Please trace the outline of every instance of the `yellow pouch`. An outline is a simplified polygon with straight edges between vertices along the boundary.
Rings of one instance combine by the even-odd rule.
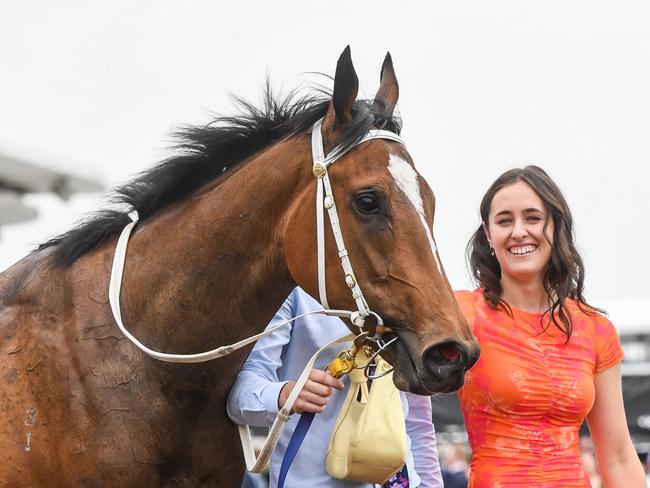
[[[394,385],[392,372],[382,377],[373,380],[370,389],[363,369],[353,369],[350,373],[351,384],[330,439],[326,461],[326,471],[334,478],[351,480],[368,483],[383,483],[402,468],[406,462],[407,446],[404,414],[399,392]],[[390,365],[378,356],[376,370],[377,374],[390,369]],[[355,360],[357,364],[366,364],[369,358],[363,348],[358,352]]]

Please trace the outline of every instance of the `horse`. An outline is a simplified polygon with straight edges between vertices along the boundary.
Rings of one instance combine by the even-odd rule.
[[[477,360],[479,348],[454,299],[433,242],[434,193],[416,171],[406,148],[393,140],[375,139],[359,143],[370,130],[381,129],[399,134],[402,122],[394,113],[399,91],[390,53],[382,65],[379,90],[373,100],[357,100],[358,82],[348,46],[337,61],[333,91],[276,97],[268,87],[261,107],[239,99],[240,113],[200,127],[180,129],[177,153],[115,190],[114,205],[92,215],[67,232],[44,243],[0,276],[0,375],[1,481],[8,486],[240,486],[244,469],[235,425],[225,416],[227,394],[247,353],[246,347],[225,358],[199,364],[173,364],[156,361],[141,352],[118,330],[108,302],[108,282],[118,234],[130,221],[128,213],[136,209],[140,219],[129,241],[120,297],[122,317],[135,337],[155,349],[189,354],[240,340],[264,328],[295,285],[318,297],[314,194],[310,132],[319,119],[324,151],[347,150],[329,172],[340,212],[340,228],[348,243],[347,253],[371,310],[384,320],[386,339],[398,337],[383,353],[395,368],[394,382],[400,389],[426,395],[460,388],[465,371]],[[335,239],[327,233],[324,248],[328,300],[332,306],[349,309],[356,305],[338,261]]]

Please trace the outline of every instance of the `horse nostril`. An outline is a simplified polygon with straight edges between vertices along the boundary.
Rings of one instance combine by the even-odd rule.
[[[461,357],[461,353],[458,348],[458,347],[451,343],[440,346],[440,352],[442,356],[450,362],[454,363],[458,361]]]
[[[439,366],[461,366],[466,363],[469,357],[469,352],[466,347],[462,343],[455,341],[446,341],[430,347],[425,352],[423,356],[428,369],[430,364],[436,371]]]

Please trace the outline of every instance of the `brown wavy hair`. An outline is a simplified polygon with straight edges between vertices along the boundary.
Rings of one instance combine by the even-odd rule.
[[[565,302],[567,298],[575,300],[582,311],[591,314],[603,311],[589,305],[583,296],[584,280],[584,268],[582,259],[574,244],[573,218],[564,196],[556,184],[542,168],[531,164],[523,168],[511,169],[497,178],[487,191],[480,204],[481,223],[470,239],[466,251],[469,268],[475,281],[482,289],[483,295],[488,305],[493,309],[502,308],[512,315],[511,307],[502,299],[501,269],[497,258],[493,255],[484,229],[487,225],[493,197],[503,187],[522,181],[528,184],[544,203],[547,213],[553,220],[555,229],[551,244],[551,257],[543,276],[543,285],[549,299],[549,307],[543,314],[550,317],[547,327],[552,323],[565,333],[568,341],[573,333],[572,319]]]

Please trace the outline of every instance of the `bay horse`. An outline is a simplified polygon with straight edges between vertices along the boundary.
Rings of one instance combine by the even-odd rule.
[[[193,353],[237,341],[263,329],[296,284],[317,297],[315,217],[310,130],[318,120],[325,151],[351,148],[329,171],[352,264],[370,306],[399,338],[383,355],[395,366],[395,384],[401,389],[421,394],[460,388],[465,370],[477,360],[478,345],[456,304],[433,244],[434,195],[415,169],[406,148],[394,141],[378,139],[356,145],[370,130],[381,128],[399,134],[401,121],[392,113],[398,98],[398,86],[389,54],[382,67],[380,88],[374,100],[357,100],[358,82],[347,47],[338,60],[332,96],[321,93],[277,99],[268,89],[261,109],[240,100],[241,114],[220,118],[206,126],[183,129],[178,154],[116,189],[115,200],[123,206],[100,211],[63,235],[51,239],[0,276],[0,453],[0,482],[7,486],[216,486],[239,487],[243,473],[243,460],[235,426],[225,416],[226,397],[248,349],[202,364],[168,364],[147,357],[118,331],[108,303],[108,282],[117,236],[129,222],[128,213],[135,209],[141,218],[129,242],[121,294],[121,315],[133,334],[149,347],[175,353]],[[339,265],[334,239],[328,233],[325,244],[328,297],[332,306],[350,309],[354,304]]]

